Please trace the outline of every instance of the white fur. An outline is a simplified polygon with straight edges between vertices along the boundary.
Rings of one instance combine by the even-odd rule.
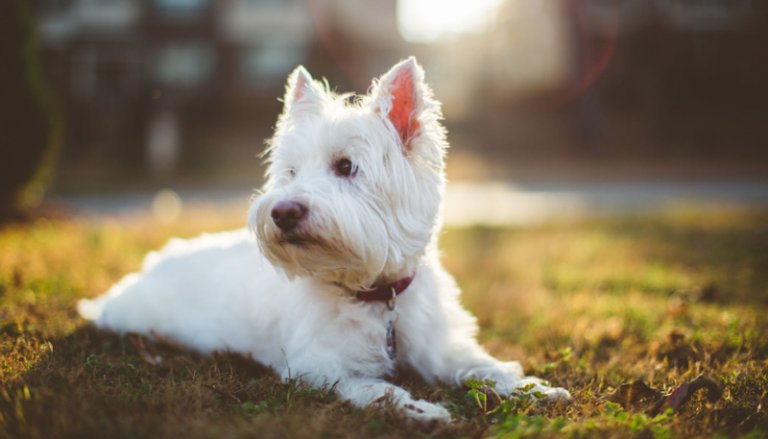
[[[370,94],[350,103],[350,96],[335,96],[328,92],[301,67],[290,76],[284,109],[270,147],[270,166],[264,192],[254,200],[249,213],[250,234],[245,230],[171,241],[162,251],[149,253],[140,272],[126,276],[99,299],[80,301],[79,312],[98,326],[119,332],[157,333],[204,353],[227,350],[243,353],[275,369],[283,378],[296,377],[316,387],[333,387],[340,396],[361,407],[389,399],[406,414],[420,420],[450,420],[449,412],[439,405],[413,398],[407,391],[383,380],[394,372],[396,364],[412,368],[428,382],[461,386],[468,378],[494,380],[500,393],[509,395],[528,383],[552,398],[570,398],[567,390],[549,387],[534,377],[524,377],[519,363],[495,360],[476,342],[476,320],[460,305],[458,286],[439,261],[436,243],[444,184],[443,157],[447,145],[440,121],[440,109],[423,80],[423,71],[412,58],[398,64],[373,85]],[[396,301],[397,358],[389,358],[385,345],[387,323],[393,316],[381,302],[360,302],[353,293],[381,282],[391,282],[415,273],[414,281]],[[393,83],[403,73],[413,78],[415,97],[412,115],[419,123],[419,131],[404,144],[387,115],[393,106]],[[273,206],[282,199],[306,203],[309,213],[297,230],[306,241],[301,245],[289,244],[270,216]],[[339,177],[332,171],[335,160],[348,157],[358,169],[354,177]]]

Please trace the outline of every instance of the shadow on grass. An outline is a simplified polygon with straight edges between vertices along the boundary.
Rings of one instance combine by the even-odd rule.
[[[261,403],[278,398],[288,390],[268,369],[233,353],[204,357],[146,341],[143,350],[132,344],[129,338],[101,332],[90,326],[83,326],[68,336],[50,341],[54,348],[19,378],[4,384],[5,394],[0,402],[5,419],[5,428],[12,437],[111,437],[115,438],[195,435],[215,434],[217,430],[242,424],[255,415],[272,407]],[[289,389],[301,394],[303,404],[324,401],[330,396],[322,394],[306,395],[302,389]],[[208,425],[202,430],[198,429],[204,421]],[[34,334],[24,334],[25,338],[34,338]],[[230,422],[222,423],[223,418],[231,418]]]
[[[677,217],[667,221],[655,220],[627,219],[612,224],[607,228],[607,232],[636,243],[637,252],[653,267],[663,267],[692,274],[699,280],[686,291],[660,291],[664,293],[680,293],[691,295],[690,299],[721,304],[747,304],[768,306],[768,214],[753,212],[719,222],[717,217],[702,219],[691,214]]]
[[[305,437],[323,436],[350,437],[392,435],[402,437],[427,434],[442,436],[466,435],[478,426],[469,424],[458,427],[440,427],[408,424],[390,408],[377,409],[359,409],[337,399],[332,391],[314,389],[294,381],[285,384],[268,368],[240,355],[225,353],[204,356],[144,339],[138,344],[130,337],[106,333],[89,326],[82,326],[66,337],[45,341],[34,333],[10,334],[17,337],[52,344],[52,348],[24,373],[2,385],[0,397],[0,436],[39,438],[75,437],[79,438],[194,437]],[[412,387],[420,397],[445,397],[440,389],[431,389],[412,374],[404,374],[398,381]]]

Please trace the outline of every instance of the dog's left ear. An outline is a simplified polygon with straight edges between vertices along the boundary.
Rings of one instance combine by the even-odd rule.
[[[405,153],[411,152],[413,141],[419,136],[423,121],[423,114],[436,104],[431,100],[431,91],[424,82],[424,72],[413,56],[395,65],[374,84],[372,93],[374,109],[379,115],[389,121],[398,135]]]
[[[298,66],[289,76],[286,86],[286,91],[283,100],[284,104],[283,115],[283,119],[292,116],[300,116],[308,114],[318,114],[321,110],[323,102],[327,96],[321,85],[314,80],[306,69],[302,66]]]

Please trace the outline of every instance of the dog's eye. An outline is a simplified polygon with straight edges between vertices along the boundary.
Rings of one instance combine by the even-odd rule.
[[[294,177],[295,175],[295,169],[293,168],[288,168],[288,170],[287,172],[290,177]]]
[[[347,158],[341,158],[334,163],[333,167],[335,172],[337,176],[344,177],[351,177],[355,175],[357,171],[357,167]]]

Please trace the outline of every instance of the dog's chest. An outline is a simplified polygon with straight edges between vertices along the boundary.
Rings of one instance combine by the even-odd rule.
[[[371,304],[351,303],[338,307],[338,312],[330,325],[324,328],[318,328],[318,334],[325,339],[323,344],[327,345],[331,344],[333,350],[337,350],[341,361],[345,361],[352,369],[361,369],[367,372],[377,371],[375,375],[383,375],[390,374],[394,369],[396,354],[396,324],[393,313],[383,304]]]
[[[388,308],[384,302],[363,302],[353,298],[340,296],[337,291],[319,289],[316,285],[293,284],[298,288],[283,297],[278,307],[275,301],[270,302],[273,306],[271,310],[258,307],[260,316],[254,316],[253,321],[264,321],[263,316],[272,323],[259,328],[259,336],[255,341],[254,356],[256,360],[265,362],[279,370],[286,365],[294,371],[303,370],[328,370],[328,376],[386,376],[394,373],[396,358],[402,356],[401,350],[408,346],[395,342],[402,336],[397,314]]]

